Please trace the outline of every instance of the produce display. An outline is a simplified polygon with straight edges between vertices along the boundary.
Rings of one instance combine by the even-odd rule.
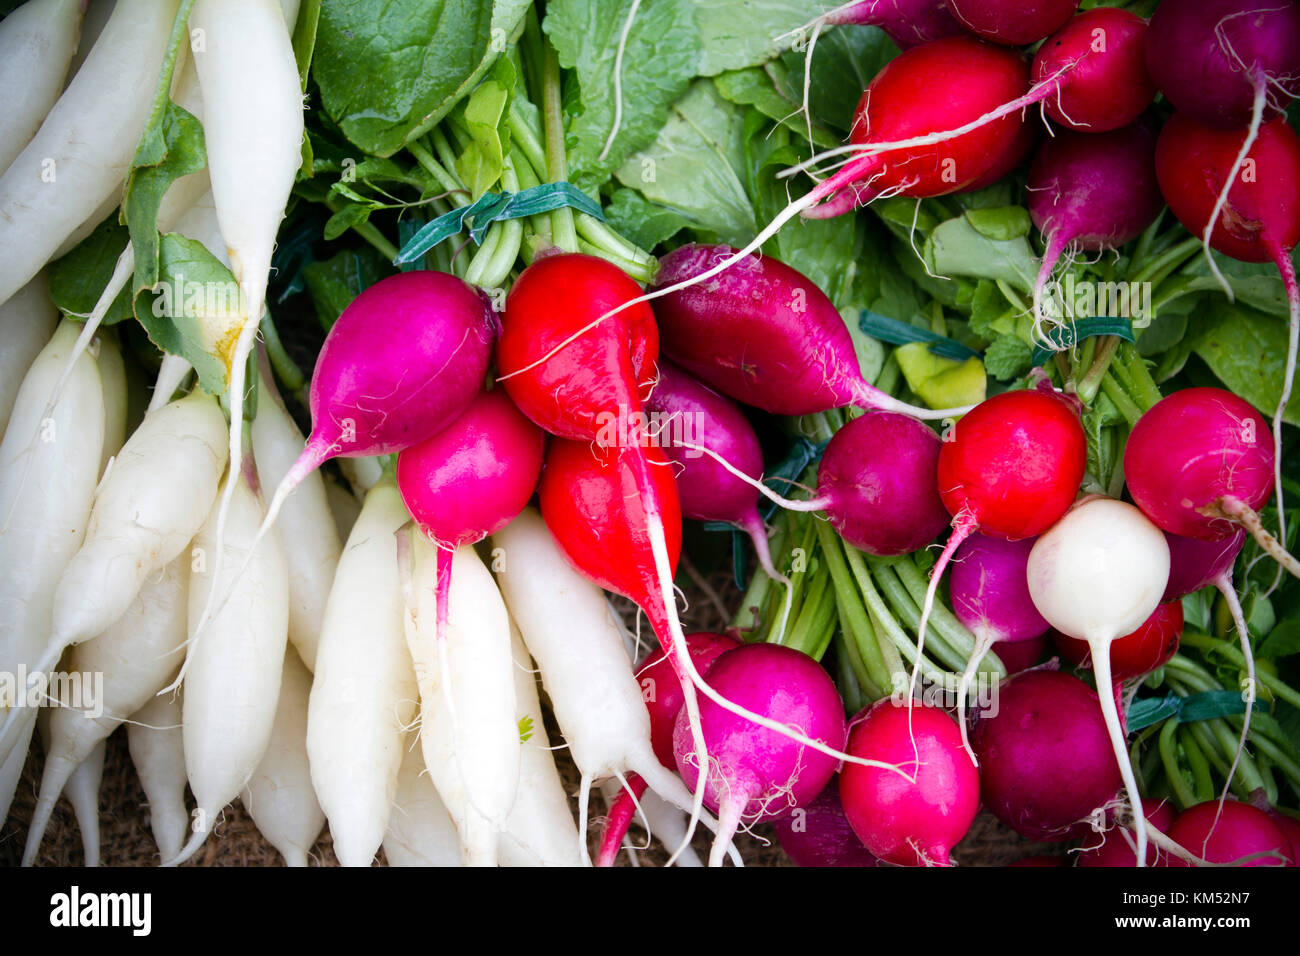
[[[40,866],[66,798],[89,866],[101,862],[101,777],[127,745],[145,799],[135,827],[163,868],[212,860],[236,803],[286,865],[494,866],[745,865],[770,836],[797,866],[952,866],[980,814],[997,819],[1017,865],[1109,867],[1297,866],[1300,856],[1300,398],[1292,398],[1300,333],[1300,3],[1295,0],[698,0],[0,0],[0,612],[0,860]],[[710,631],[688,627],[686,600],[718,609]]]

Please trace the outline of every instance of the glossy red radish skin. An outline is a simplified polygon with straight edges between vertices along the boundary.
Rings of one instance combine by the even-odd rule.
[[[847,819],[868,850],[883,861],[908,866],[948,866],[950,851],[968,832],[979,804],[979,775],[963,751],[958,727],[952,718],[936,707],[922,704],[907,708],[885,697],[853,719],[847,749],[853,754],[900,765],[915,781],[870,767],[847,765],[840,774],[840,795]]]
[[[706,805],[718,812],[721,838],[741,824],[775,818],[813,801],[834,775],[837,761],[823,753],[812,751],[786,736],[754,725],[706,699],[700,708],[709,761],[704,773],[684,714],[679,716],[673,735],[678,772],[692,789],[703,775]],[[751,644],[726,652],[713,662],[706,678],[719,694],[776,721],[800,727],[809,737],[837,750],[843,746],[846,729],[843,704],[828,674],[811,658],[795,650],[771,644]],[[723,839],[717,841],[711,862],[718,862]]]
[[[1043,101],[1045,110],[1052,120],[1068,128],[1094,133],[1117,129],[1135,121],[1154,100],[1156,89],[1147,72],[1143,40],[1147,30],[1147,22],[1130,11],[1111,7],[1099,7],[1077,14],[1044,42],[1035,55],[1031,72],[1036,83],[1048,80],[1067,64],[1073,65],[1058,94]]]
[[[967,29],[986,40],[1011,46],[1021,46],[1033,43],[1048,36],[1063,26],[1075,12],[1079,4],[1077,0],[1029,0],[1023,3],[1012,0],[946,0],[948,6],[958,21]]]
[[[1243,866],[1289,866],[1295,863],[1289,839],[1266,813],[1249,804],[1229,800],[1221,803],[1215,800],[1201,803],[1187,809],[1176,818],[1167,833],[1170,838],[1194,855],[1214,863],[1230,863],[1258,854],[1264,855],[1236,864]],[[1176,867],[1189,866],[1186,861],[1173,856],[1168,865]]]
[[[1165,532],[1171,555],[1170,573],[1163,601],[1173,601],[1222,580],[1231,580],[1231,573],[1237,557],[1246,541],[1246,532],[1239,529],[1234,536],[1224,540],[1206,541]]]
[[[1092,812],[1111,803],[1122,782],[1095,692],[1075,677],[1053,670],[1026,671],[1005,681],[1000,688],[997,714],[977,720],[971,737],[980,763],[980,784],[983,803],[996,817],[1027,839],[1053,841],[1072,839],[1087,833]]]
[[[676,762],[673,743],[673,731],[684,700],[684,692],[667,654],[652,655],[638,670],[637,676],[651,721],[651,743],[656,756],[665,767],[676,770]],[[695,632],[685,637],[697,670],[703,675],[719,656],[740,646],[740,642],[728,636],[709,632]]]
[[[1041,138],[1042,130],[1038,123],[1024,122],[1015,138],[1009,145],[995,165],[969,185],[957,191],[959,193],[969,193],[990,187],[998,183],[1025,164],[1036,148]]]
[[[1137,629],[1111,642],[1110,647],[1111,675],[1115,683],[1145,675],[1164,665],[1177,652],[1184,627],[1184,616],[1181,602],[1171,601],[1160,605]],[[1054,631],[1051,638],[1063,657],[1077,667],[1091,667],[1091,656],[1088,643]]]
[[[1077,865],[1081,867],[1135,867],[1136,855],[1131,843],[1131,838],[1122,827],[1115,826],[1101,835],[1099,845],[1092,846],[1092,838],[1085,838],[1085,844],[1088,848],[1079,854]],[[1174,808],[1169,800],[1163,800],[1148,807],[1147,819],[1151,826],[1166,834],[1172,825],[1176,815]],[[1167,866],[1169,857],[1164,851],[1153,846],[1148,849],[1146,866]]]
[[[880,862],[862,843],[853,830],[845,813],[839,793],[839,780],[836,776],[813,802],[775,821],[773,827],[781,847],[796,865],[803,867],[876,867]]]

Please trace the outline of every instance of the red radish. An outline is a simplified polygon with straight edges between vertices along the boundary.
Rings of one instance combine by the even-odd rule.
[[[839,792],[839,780],[836,776],[811,803],[773,822],[773,826],[779,843],[793,862],[802,867],[875,867],[880,863],[862,843],[853,830],[845,813]]]
[[[1184,617],[1181,602],[1171,601],[1160,605],[1137,629],[1110,644],[1110,662],[1112,681],[1116,683],[1148,674],[1165,664],[1177,652],[1184,625]],[[1088,643],[1053,631],[1052,639],[1063,657],[1077,667],[1091,667],[1091,658]]]
[[[1079,0],[981,0],[946,0],[948,7],[962,25],[983,39],[1010,46],[1021,46],[1034,43],[1050,35],[1068,21],[1079,5]]]
[[[729,522],[749,534],[763,570],[774,579],[785,580],[772,564],[767,533],[757,507],[757,496],[749,483],[737,479],[718,462],[689,446],[699,443],[756,481],[762,476],[763,461],[757,435],[739,407],[667,361],[659,362],[659,379],[646,406],[652,416],[657,415],[657,435],[652,436],[676,466],[678,491],[683,516],[691,520]]]
[[[1101,843],[1086,849],[1078,855],[1078,867],[1135,867],[1136,855],[1126,828],[1115,826],[1101,834]],[[1175,820],[1175,811],[1169,800],[1163,800],[1147,809],[1147,821],[1157,830],[1167,833]],[[1153,846],[1148,848],[1146,866],[1168,866],[1168,855],[1162,850]]]
[[[1040,139],[1041,130],[1037,124],[1027,122],[1022,124],[1019,133],[1002,155],[998,162],[974,182],[958,191],[958,193],[971,193],[987,188],[999,182],[1023,165],[1034,151]]]
[[[464,544],[473,544],[503,528],[526,506],[536,487],[541,471],[545,436],[541,430],[521,414],[503,391],[481,392],[457,419],[432,436],[400,453],[395,474],[404,505],[423,532],[448,555]],[[439,631],[446,622],[448,590],[452,560],[440,560],[437,565],[436,601]]]
[[[1049,628],[1049,624],[1036,609],[1030,596],[1026,569],[1034,538],[1009,541],[974,533],[961,544],[954,554],[950,579],[950,591],[954,615],[975,635],[975,644],[958,688],[957,712],[963,744],[974,761],[975,756],[969,744],[965,714],[967,693],[979,663],[995,642],[1004,647],[1041,637]]]
[[[1300,821],[1274,808],[1269,808],[1266,812],[1269,817],[1287,838],[1291,848],[1293,860],[1300,864]]]
[[[1028,565],[1029,589],[1036,607],[1055,628],[1070,636],[1083,639],[1089,644],[1102,713],[1135,819],[1139,865],[1144,865],[1148,835],[1141,801],[1115,699],[1108,691],[1112,686],[1109,645],[1141,624],[1156,608],[1167,584],[1170,558],[1164,535],[1136,507],[1113,499],[1093,495],[1077,504],[1033,545]]]
[[[1004,643],[998,648],[997,655],[1003,663],[1009,675],[1015,675],[1036,665],[1043,657],[1050,643],[1049,637],[1045,634],[1035,638],[1023,641]]]
[[[724,245],[689,244],[664,256],[650,294],[658,297],[654,309],[665,354],[692,375],[731,398],[781,416],[808,414],[850,405],[912,414],[920,418],[940,418],[959,413],[964,409],[924,410],[907,405],[871,386],[863,378],[853,343],[842,316],[827,296],[803,274],[771,257],[742,253]],[[720,263],[730,263],[725,272],[710,276]],[[684,285],[705,277],[711,280],[699,285]]]
[[[1044,290],[1061,255],[1069,247],[1090,251],[1114,249],[1136,238],[1154,221],[1164,205],[1157,183],[1154,159],[1156,137],[1150,125],[1140,122],[1107,133],[1061,132],[1045,140],[1031,163],[1027,185],[1031,218],[1044,237],[1046,247],[1033,292],[1035,327],[1041,329]]]
[[[1273,262],[1279,270],[1288,297],[1290,317],[1288,349],[1279,401],[1273,416],[1275,484],[1280,536],[1285,541],[1285,516],[1281,472],[1281,422],[1291,395],[1300,336],[1300,291],[1291,254],[1300,240],[1300,137],[1281,116],[1259,127],[1257,140],[1249,132],[1216,130],[1182,114],[1175,114],[1164,126],[1157,145],[1156,164],[1160,188],[1176,217],[1192,232],[1202,236],[1208,261],[1217,273],[1209,248],[1244,262]]]
[[[1044,105],[1048,116],[1057,123],[1076,130],[1098,133],[1120,128],[1134,122],[1154,100],[1156,88],[1147,72],[1143,43],[1147,30],[1147,22],[1130,11],[1112,7],[1098,7],[1078,14],[1044,42],[1035,55],[1032,72],[1035,83],[1047,80],[1068,63],[1077,63],[1056,96],[1047,99]]]
[[[1076,677],[1057,671],[1037,670],[1014,675],[1000,686],[997,714],[975,721],[972,738],[980,763],[980,787],[984,805],[1000,820],[1028,839],[1053,841],[1068,840],[1087,833],[1089,816],[1112,802],[1121,782],[1096,693]]]
[[[1222,801],[1209,801],[1190,807],[1178,816],[1168,830],[1168,837],[1192,854],[1213,863],[1230,863],[1259,854],[1264,854],[1237,864],[1241,866],[1292,866],[1295,862],[1290,842],[1286,835],[1266,813],[1249,804],[1232,800]],[[1184,867],[1189,863],[1175,856],[1169,860],[1169,866]]]
[[[673,738],[678,772],[693,789],[703,777],[706,805],[718,812],[719,828],[709,863],[720,866],[722,852],[739,825],[776,818],[813,801],[834,775],[837,760],[823,752],[811,751],[785,734],[759,727],[708,700],[700,708],[708,757],[703,759],[695,747],[684,712],[678,716]],[[843,703],[830,677],[813,658],[791,648],[762,643],[741,646],[718,657],[707,672],[708,680],[720,694],[781,724],[797,727],[814,740],[837,750],[843,746],[846,732]]]
[[[848,821],[869,851],[883,861],[908,866],[949,866],[949,851],[964,837],[974,818],[979,804],[979,775],[963,751],[958,726],[944,711],[929,705],[905,707],[885,697],[853,719],[847,750],[855,755],[899,764],[913,779],[859,765],[847,765],[840,774],[840,794]]]

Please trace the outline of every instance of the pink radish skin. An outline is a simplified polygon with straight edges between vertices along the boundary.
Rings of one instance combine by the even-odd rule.
[[[1233,537],[1218,541],[1205,541],[1165,532],[1171,555],[1171,570],[1162,603],[1179,599],[1212,584],[1217,585],[1221,579],[1231,582],[1231,572],[1246,539],[1245,530],[1238,530]]]
[[[1003,643],[996,651],[1008,674],[1013,676],[1032,667],[1040,662],[1048,648],[1050,641],[1047,634],[1030,640]]]
[[[839,792],[839,778],[833,778],[818,797],[808,805],[774,822],[773,826],[779,843],[791,860],[801,867],[875,867],[880,863],[864,845],[853,830],[845,813]]]
[[[704,775],[705,804],[719,813],[719,835],[709,862],[720,865],[722,850],[739,825],[776,818],[812,802],[835,774],[836,760],[721,708],[709,699],[700,703],[700,716],[708,752],[708,771]],[[829,676],[815,660],[795,650],[771,644],[744,645],[717,658],[707,672],[707,680],[718,693],[773,720],[799,727],[806,735],[838,750],[844,745],[846,727],[842,701]],[[684,710],[675,726],[674,745],[677,767],[688,786],[694,788],[702,773]]]
[[[1122,827],[1115,826],[1100,835],[1100,845],[1091,846],[1093,838],[1085,838],[1085,844],[1091,847],[1079,854],[1077,865],[1084,868],[1105,867],[1135,867],[1136,855],[1131,843],[1131,838]],[[1163,800],[1147,809],[1147,821],[1156,829],[1164,833],[1168,832],[1175,819],[1175,811],[1169,800]],[[1154,846],[1149,846],[1147,856],[1146,866],[1167,866],[1169,857],[1164,851]]]
[[[1035,55],[1031,73],[1036,83],[1049,79],[1068,64],[1075,64],[1057,96],[1049,97],[1044,104],[1047,114],[1053,121],[1072,129],[1094,133],[1117,129],[1135,121],[1154,100],[1156,89],[1147,72],[1143,43],[1147,29],[1146,21],[1129,11],[1110,7],[1099,7],[1078,14],[1046,40]]]
[[[1233,800],[1209,801],[1190,807],[1178,816],[1169,829],[1168,836],[1192,854],[1214,863],[1229,863],[1256,854],[1272,854],[1237,864],[1243,866],[1293,866],[1295,861],[1289,839],[1266,813],[1251,805]],[[1184,867],[1190,864],[1174,856],[1168,863],[1174,867]]]
[[[949,866],[951,849],[967,834],[979,804],[979,775],[962,749],[958,726],[944,711],[928,705],[903,706],[885,697],[853,719],[847,750],[854,755],[899,764],[915,781],[859,764],[846,766],[840,776],[840,795],[847,819],[867,850],[885,862],[906,866]]]
[[[1077,678],[1061,672],[1040,670],[1023,672],[1000,685],[998,714],[976,720],[971,738],[980,762],[980,784],[984,805],[1004,823],[1029,840],[1067,841],[1087,833],[1090,814],[1112,802],[1122,782],[1096,693]]]
[[[963,31],[942,0],[858,0],[842,5],[824,15],[827,23],[839,25],[848,24],[879,26],[902,51],[943,37],[960,35]]]
[[[1063,26],[1076,11],[1080,0],[978,0],[946,0],[947,5],[959,23],[983,39],[1008,46],[1022,46],[1034,43],[1048,36]]]
[[[864,380],[845,321],[826,295],[801,273],[770,257],[747,255],[703,283],[670,292],[672,286],[703,274],[738,253],[728,246],[689,244],[664,256],[651,291],[664,293],[653,304],[664,354],[699,380],[737,401],[780,415],[800,415],[849,406],[897,411],[923,418],[941,418],[964,411],[958,408],[935,411],[913,408],[872,387]]]

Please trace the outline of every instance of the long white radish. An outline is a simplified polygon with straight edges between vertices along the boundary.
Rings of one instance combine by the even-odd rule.
[[[187,784],[182,731],[182,708],[180,694],[164,694],[153,699],[133,715],[127,726],[129,752],[147,801],[149,810],[149,824],[163,860],[171,859],[180,852],[190,822],[185,800]]]
[[[438,636],[436,597],[437,562],[450,556],[417,533],[411,535],[413,570],[406,631],[421,700],[421,743],[429,772],[458,829],[466,866],[496,866],[499,834],[504,829],[515,800],[519,778],[521,743],[517,717],[509,618],[493,578],[471,547],[463,546],[454,552],[446,622]]]
[[[165,353],[162,358],[146,413],[151,413],[171,402],[192,369],[191,365],[183,358]]]
[[[522,743],[518,792],[499,845],[500,860],[504,866],[582,866],[582,856],[578,853],[576,828],[565,789],[558,773],[545,729],[538,695],[534,664],[512,620],[510,628],[520,735]]]
[[[312,686],[312,676],[291,648],[285,654],[272,735],[265,754],[240,798],[261,834],[280,852],[289,867],[307,867],[308,854],[325,825],[325,818],[313,789],[306,745],[308,722],[308,701]]]
[[[80,35],[75,53],[68,70],[68,83],[72,80],[86,59],[111,15],[117,0],[90,0],[86,6],[86,10],[81,23]]]
[[[271,738],[287,640],[288,612],[287,570],[278,537],[269,536],[253,556],[248,573],[235,583],[231,569],[238,568],[249,554],[250,545],[265,512],[254,476],[242,472],[234,474],[228,530],[224,544],[226,577],[217,578],[216,527],[219,505],[215,505],[194,544],[188,605],[190,637],[184,671],[183,728],[187,774],[197,805],[191,836],[179,855],[163,863],[174,866],[187,860],[205,840],[219,811],[240,793],[260,763]],[[201,639],[196,640],[196,625],[212,589],[229,591],[229,598],[211,618]]]
[[[289,638],[308,668],[314,671],[323,620],[342,546],[330,510],[322,477],[318,471],[307,476],[285,502],[279,517],[281,540],[293,543],[285,552],[288,564],[290,609]],[[267,487],[277,487],[301,452],[305,439],[282,403],[269,375],[264,373],[261,377],[257,412],[251,427],[253,450],[260,478]],[[402,643],[400,615],[394,619],[396,641]]]
[[[586,835],[589,790],[595,781],[634,770],[654,789],[682,809],[691,810],[694,799],[680,779],[661,765],[650,747],[650,719],[616,622],[601,590],[575,571],[559,549],[539,514],[529,507],[492,539],[504,552],[498,584],[527,647],[540,668],[543,687],[548,691],[560,730],[583,777],[579,797],[579,849],[589,863]]]
[[[75,646],[66,658],[66,676],[59,706],[50,708],[48,743],[39,794],[29,829],[23,862],[26,866],[34,857],[59,796],[76,767],[85,761],[94,749],[131,715],[145,706],[170,679],[179,666],[178,652],[186,637],[186,597],[189,559],[182,557],[170,563],[162,572],[149,578],[126,613],[97,639]]]
[[[41,272],[6,302],[0,305],[0,435],[4,434],[22,381],[35,358],[49,342],[58,323],[59,314],[50,297],[46,274]]]
[[[404,629],[404,603],[399,574],[395,533],[410,520],[394,481],[388,477],[372,488],[340,559],[326,606],[310,702],[307,738],[313,784],[328,820],[336,854],[343,866],[369,866],[385,836],[397,787],[405,730],[415,719],[418,691]]]
[[[94,748],[89,756],[74,770],[67,783],[65,794],[74,812],[82,838],[84,861],[83,865],[89,867],[99,867],[100,860],[99,796],[106,754],[106,741],[101,740]]]
[[[78,43],[84,5],[82,0],[30,0],[0,21],[0,88],[6,92],[5,107],[0,114],[0,172],[4,171],[34,136],[61,93]]]
[[[19,391],[4,442],[0,443],[0,569],[0,674],[9,677],[20,699],[0,702],[6,721],[14,720],[18,725],[11,744],[0,752],[0,819],[7,813],[34,724],[34,708],[24,706],[25,674],[47,640],[57,583],[62,572],[80,546],[89,518],[104,437],[103,392],[97,365],[89,354],[80,359],[52,416],[42,417],[46,398],[76,338],[76,326],[65,321],[32,364]],[[28,438],[37,433],[43,439],[32,446]]]
[[[423,753],[416,737],[413,733],[403,743],[403,756],[395,795],[383,844],[385,855],[390,866],[407,867],[459,867],[461,863],[460,843],[455,825],[426,771]]]
[[[354,494],[338,482],[328,477],[324,480],[325,492],[329,508],[339,540],[347,540],[359,516],[362,504]]]
[[[177,557],[204,524],[218,491],[218,482],[225,466],[225,420],[215,400],[199,389],[147,416],[119,453],[111,470],[97,490],[84,543],[64,569],[55,592],[51,632],[44,652],[31,670],[42,673],[54,665],[66,647],[94,638],[124,614],[146,579]]]
[[[119,0],[94,49],[31,141],[0,176],[0,302],[4,301],[32,278],[73,231],[122,184],[148,117],[153,93],[179,0]]]
[[[113,333],[102,335],[97,339],[96,360],[99,368],[104,396],[105,430],[100,462],[100,473],[102,477],[110,459],[117,455],[123,446],[126,437],[128,410],[127,384],[123,358]]]

